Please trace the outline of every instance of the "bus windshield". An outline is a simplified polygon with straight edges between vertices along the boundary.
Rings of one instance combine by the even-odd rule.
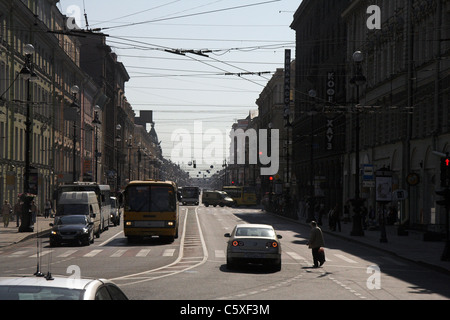
[[[126,210],[133,212],[170,212],[176,210],[176,199],[173,188],[171,186],[155,185],[132,185],[127,188]]]

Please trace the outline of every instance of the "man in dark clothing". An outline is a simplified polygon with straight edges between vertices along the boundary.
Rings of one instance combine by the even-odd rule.
[[[324,245],[324,240],[322,232],[315,221],[311,221],[311,231],[308,243],[308,247],[312,249],[312,254],[315,268],[319,267],[319,262],[321,267],[325,261],[325,257],[323,252],[324,251],[320,252],[321,247],[325,246]]]

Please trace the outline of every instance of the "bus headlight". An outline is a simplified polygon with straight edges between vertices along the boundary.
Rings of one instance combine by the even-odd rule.
[[[174,222],[172,221],[167,221],[167,226],[169,227],[173,227],[174,226]]]
[[[131,221],[126,221],[125,224],[128,228],[129,227],[133,226],[133,222]]]

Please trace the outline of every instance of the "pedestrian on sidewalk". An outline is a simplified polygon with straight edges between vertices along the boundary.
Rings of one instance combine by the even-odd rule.
[[[12,207],[8,202],[8,200],[5,200],[3,205],[2,208],[2,215],[3,219],[4,227],[8,227],[11,213],[12,213]]]
[[[36,223],[37,219],[37,205],[36,207],[35,201],[32,201],[30,208],[31,215],[32,221],[31,219],[31,224],[30,226],[34,225]]]
[[[319,254],[320,248],[324,246],[324,240],[323,236],[322,231],[317,225],[316,221],[311,221],[310,226],[311,224],[311,230],[309,240],[307,244],[310,249],[312,249],[312,253],[314,265],[313,267],[317,269],[320,265],[321,267],[325,261],[325,258],[324,253],[322,257],[320,253]]]
[[[341,232],[341,207],[339,203],[337,203],[334,208],[333,211],[333,215],[332,219],[334,223],[334,230],[332,231],[336,231],[336,226],[339,232]]]
[[[52,210],[52,204],[50,200],[48,199],[47,199],[45,204],[44,211],[44,218],[48,218],[49,217]]]
[[[16,227],[19,227],[20,225],[20,219],[22,212],[22,207],[23,203],[21,201],[19,196],[17,200],[17,201],[14,207],[14,212],[16,219]]]

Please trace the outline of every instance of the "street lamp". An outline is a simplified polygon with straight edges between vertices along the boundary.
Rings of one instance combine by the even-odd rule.
[[[32,197],[29,196],[30,192],[30,178],[31,168],[30,164],[31,158],[31,139],[32,135],[31,108],[31,97],[30,82],[36,79],[37,77],[33,70],[32,57],[35,51],[33,45],[29,44],[24,46],[25,60],[25,64],[19,74],[27,81],[27,101],[26,110],[25,151],[25,171],[23,185],[23,197],[21,200],[23,201],[21,223],[18,232],[33,232],[33,227],[31,227],[31,217],[30,212]]]
[[[117,144],[116,149],[117,147],[116,153],[117,151],[116,164],[116,191],[118,191],[120,187],[120,182],[121,178],[119,172],[120,155],[119,152],[119,144],[121,141],[120,130],[121,132],[121,125],[117,123],[116,128],[117,134],[115,138],[115,140]]]
[[[75,111],[76,113],[74,118],[73,127],[73,169],[72,167],[73,173],[73,181],[74,183],[77,179],[76,170],[76,144],[77,140],[76,125],[76,116],[80,110],[80,105],[78,105],[77,100],[77,94],[79,93],[80,89],[77,85],[73,85],[70,90],[72,94],[73,98],[73,103],[72,101],[71,106]]]
[[[364,232],[362,227],[361,208],[363,204],[364,200],[360,198],[359,184],[359,161],[360,163],[359,154],[359,136],[360,130],[358,104],[359,106],[359,98],[360,92],[359,87],[366,83],[366,79],[362,73],[362,68],[361,64],[364,58],[364,57],[361,51],[355,51],[352,57],[355,64],[356,68],[355,76],[349,81],[356,86],[356,98],[355,115],[356,121],[355,126],[355,196],[353,202],[354,215],[353,218],[353,224],[351,234],[353,236],[363,236]]]

